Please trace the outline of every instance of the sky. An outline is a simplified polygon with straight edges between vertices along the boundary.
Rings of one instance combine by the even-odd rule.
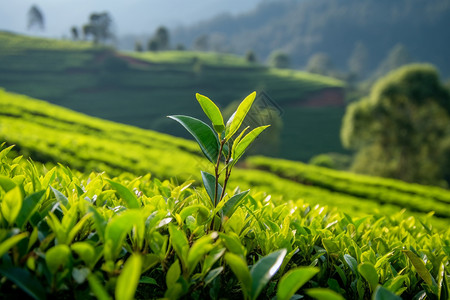
[[[142,34],[153,32],[158,26],[163,25],[170,28],[175,28],[180,25],[194,24],[200,21],[208,19],[218,14],[224,13],[239,14],[250,10],[264,0],[139,0],[0,0],[0,30],[58,38],[65,36],[70,36],[70,29],[73,25],[80,27],[87,22],[89,15],[93,12],[102,12],[107,11],[112,17],[116,25],[116,31],[117,35],[132,34]],[[45,32],[27,31],[27,12],[33,4],[37,5],[45,16]]]

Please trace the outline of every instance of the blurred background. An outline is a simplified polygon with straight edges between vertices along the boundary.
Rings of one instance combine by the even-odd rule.
[[[185,132],[165,117],[170,114],[185,114],[203,118],[202,111],[193,98],[196,92],[209,95],[229,117],[239,101],[255,89],[259,93],[251,121],[257,125],[263,121],[273,125],[252,149],[251,153],[306,162],[340,170],[345,170],[447,187],[450,177],[449,81],[450,75],[450,1],[446,0],[339,0],[293,0],[165,1],[49,0],[0,1],[0,86],[9,91],[48,101],[93,116],[187,138]]]

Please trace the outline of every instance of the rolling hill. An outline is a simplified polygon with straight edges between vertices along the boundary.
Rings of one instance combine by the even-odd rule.
[[[314,155],[326,152],[342,152],[339,136],[340,123],[345,110],[343,103],[343,83],[334,79],[298,71],[273,69],[258,64],[246,62],[244,58],[233,55],[184,51],[174,51],[150,53],[118,52],[112,49],[87,43],[34,38],[0,32],[0,86],[12,91],[48,101],[74,110],[105,119],[179,136],[185,136],[182,130],[172,126],[166,115],[176,113],[201,116],[201,109],[192,103],[193,95],[198,92],[208,95],[224,108],[234,101],[239,100],[254,90],[264,91],[271,103],[275,105],[284,125],[281,134],[280,152],[272,154],[291,159],[307,160]],[[306,141],[309,147],[299,147]]]
[[[92,171],[103,172],[116,176],[126,173],[136,176],[151,175],[162,180],[169,179],[179,182],[192,179],[196,180],[195,187],[201,182],[200,170],[209,170],[210,164],[201,157],[201,152],[193,142],[155,132],[91,117],[35,99],[0,90],[0,142],[5,141],[9,145],[16,145],[13,149],[35,160],[52,165],[58,162],[88,173]],[[309,206],[320,205],[335,209],[353,216],[376,215],[381,216],[400,215],[404,218],[411,216],[418,216],[417,226],[445,228],[448,224],[450,217],[450,192],[444,189],[428,187],[391,180],[358,175],[286,161],[255,157],[249,158],[237,169],[233,172],[231,186],[243,189],[251,188],[254,192],[269,194],[278,201],[302,198]],[[431,224],[424,220],[427,214]],[[171,126],[179,126],[173,122]]]

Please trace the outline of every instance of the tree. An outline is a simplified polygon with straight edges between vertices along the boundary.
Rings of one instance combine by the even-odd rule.
[[[35,5],[32,5],[28,12],[28,22],[27,26],[28,30],[29,30],[36,27],[40,30],[44,30],[44,25],[45,21],[44,16],[41,10]]]
[[[158,44],[158,49],[161,50],[167,50],[169,47],[169,33],[167,28],[163,26],[160,26],[156,31],[154,39]]]
[[[254,51],[251,50],[247,52],[245,58],[247,62],[251,63],[255,63],[257,61],[256,56],[254,52]]]
[[[365,77],[364,74],[367,70],[369,56],[367,47],[361,42],[357,42],[349,58],[348,63],[348,69],[351,73],[360,78]]]
[[[89,22],[83,26],[83,33],[86,38],[92,36],[94,43],[103,43],[109,40],[113,40],[115,36],[113,32],[113,21],[111,17],[106,11],[102,13],[92,13],[89,18]]]
[[[396,178],[411,182],[442,185],[450,166],[448,155],[450,151],[450,93],[440,82],[436,69],[432,66],[427,64],[413,64],[401,68],[390,73],[375,84],[369,96],[349,105],[343,120],[341,131],[341,141],[346,148],[358,150],[352,168],[356,172],[380,176]]]
[[[150,39],[147,45],[147,50],[150,51],[158,51],[159,49],[159,45],[158,41],[154,38]]]
[[[397,44],[391,49],[384,60],[380,64],[375,72],[374,77],[377,78],[383,76],[389,72],[402,66],[413,62],[412,56],[410,54],[407,48],[402,44]]]
[[[75,41],[79,39],[79,35],[78,28],[76,26],[72,26],[71,29],[72,40],[73,39]]]
[[[276,68],[289,68],[290,64],[290,59],[288,55],[282,51],[278,50],[274,50],[269,57],[269,65]]]
[[[136,52],[141,52],[143,51],[143,47],[141,42],[140,41],[136,41],[135,43],[135,47],[134,48]]]
[[[207,51],[209,48],[209,39],[208,35],[204,35],[206,34],[199,36],[194,42],[194,49],[198,51]]]
[[[332,62],[329,56],[325,53],[317,53],[310,57],[308,61],[306,69],[309,72],[318,74],[323,75],[329,75],[334,72],[333,71],[334,67]]]

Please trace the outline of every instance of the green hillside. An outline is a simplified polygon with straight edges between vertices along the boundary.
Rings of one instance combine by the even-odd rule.
[[[302,107],[302,103],[310,96],[326,89],[337,90],[340,94],[343,83],[334,79],[298,71],[271,69],[258,64],[246,62],[244,58],[232,55],[183,51],[173,51],[150,53],[117,52],[106,47],[95,47],[88,43],[52,40],[28,37],[0,32],[0,85],[8,90],[41,99],[81,112],[105,119],[179,136],[186,137],[184,131],[174,126],[164,117],[169,114],[180,113],[200,117],[202,111],[192,103],[193,95],[198,92],[208,95],[223,108],[230,103],[241,99],[254,90],[265,91],[278,110],[283,120],[282,145],[280,155],[287,158],[305,160],[316,154],[328,152],[342,152],[339,136],[339,127],[344,111],[343,107]],[[309,147],[290,147],[300,145],[305,140],[309,140]],[[308,118],[311,114],[319,118]],[[291,114],[294,109],[298,114]]]
[[[0,140],[17,146],[13,148],[37,161],[68,164],[72,168],[87,172],[94,170],[103,171],[116,176],[126,172],[139,176],[150,173],[160,179],[173,179],[177,182],[193,179],[200,183],[200,170],[208,170],[209,164],[201,158],[200,151],[193,142],[150,131],[93,118],[50,104],[19,95],[0,91]],[[435,211],[435,216],[429,218],[433,225],[443,229],[448,225],[450,214],[448,207],[450,192],[445,190],[404,183],[400,181],[358,176],[343,172],[333,171],[312,166],[296,164],[292,162],[272,160],[267,158],[250,158],[243,164],[251,168],[235,170],[232,177],[231,186],[243,189],[251,188],[262,193],[268,193],[280,201],[302,198],[312,206],[317,204],[341,211],[353,216],[403,214],[405,218],[416,215],[421,221],[430,211]],[[285,171],[286,168],[294,168],[294,171]],[[172,126],[178,126],[173,121]],[[401,212],[404,207],[407,212]]]

